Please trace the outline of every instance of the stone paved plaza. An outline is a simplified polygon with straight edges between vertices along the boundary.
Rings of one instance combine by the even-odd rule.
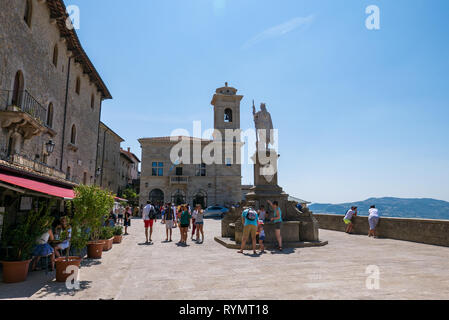
[[[363,236],[350,236],[343,233],[321,230],[321,239],[330,241],[326,247],[287,250],[282,254],[270,252],[262,256],[240,255],[234,250],[226,249],[214,241],[213,237],[220,234],[220,220],[206,220],[206,242],[201,245],[191,243],[187,248],[177,247],[175,243],[163,244],[165,227],[157,222],[153,246],[143,245],[143,223],[139,220],[134,220],[128,236],[121,245],[115,245],[112,251],[104,253],[101,261],[85,261],[81,270],[82,291],[69,292],[63,284],[56,284],[42,272],[30,274],[28,281],[20,284],[8,285],[0,282],[0,299],[195,299],[341,299],[345,300],[364,299],[449,299],[449,248],[385,239],[374,240]],[[380,269],[380,290],[366,290],[366,269],[368,265],[377,265]],[[179,240],[179,229],[174,229],[175,241]]]

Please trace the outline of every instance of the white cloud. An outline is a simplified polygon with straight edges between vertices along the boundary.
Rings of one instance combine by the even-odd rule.
[[[243,46],[244,50],[258,43],[269,39],[276,38],[280,37],[293,31],[301,27],[305,27],[309,25],[314,21],[315,17],[314,15],[310,15],[306,17],[298,17],[276,26],[270,28],[262,32],[246,42]]]

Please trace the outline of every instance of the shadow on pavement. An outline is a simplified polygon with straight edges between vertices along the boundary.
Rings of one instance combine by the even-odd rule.
[[[59,297],[66,296],[73,296],[78,292],[90,288],[92,282],[88,281],[80,281],[80,289],[75,291],[67,289],[65,283],[59,283],[55,282],[55,273],[53,272],[46,275],[42,270],[41,272],[36,272],[30,273],[26,281],[20,283],[10,284],[0,283],[0,299],[27,299],[37,294],[39,298],[44,298],[49,295],[55,295]]]

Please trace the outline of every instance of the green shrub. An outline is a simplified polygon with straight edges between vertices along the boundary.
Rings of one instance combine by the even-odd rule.
[[[110,227],[103,227],[102,229],[101,227],[100,238],[102,240],[108,240],[112,238],[113,238],[114,234],[114,228]]]
[[[15,226],[9,226],[5,231],[4,244],[12,247],[8,255],[4,260],[11,261],[25,261],[31,259],[32,252],[37,243],[37,239],[48,230],[51,226],[53,219],[50,215],[49,208],[52,206],[48,206],[47,210],[44,214],[44,208],[42,203],[40,206],[41,210],[32,210],[20,218],[18,222]]]
[[[123,235],[123,227],[121,226],[116,226],[114,229],[114,236],[119,236]]]

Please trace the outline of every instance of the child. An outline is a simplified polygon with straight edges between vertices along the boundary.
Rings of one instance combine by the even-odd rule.
[[[265,253],[264,247],[265,235],[264,226],[264,222],[263,220],[259,220],[258,227],[259,239],[260,253],[263,254]]]

